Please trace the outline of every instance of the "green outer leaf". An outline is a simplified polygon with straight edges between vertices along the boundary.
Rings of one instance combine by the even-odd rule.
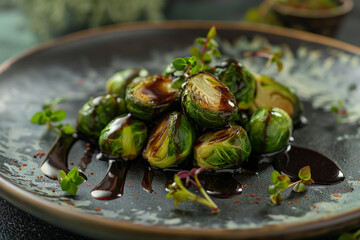
[[[69,171],[67,175],[68,178],[73,180],[76,179],[76,178],[78,175],[79,174],[78,169],[79,168],[75,167]]]
[[[299,178],[305,181],[307,181],[311,179],[311,171],[310,166],[306,166],[300,169],[298,174]]]
[[[302,192],[306,189],[306,185],[304,183],[300,182],[295,185],[293,190],[296,192]]]
[[[51,110],[47,108],[48,109],[45,109],[43,113],[44,115],[44,117],[49,118],[52,116],[52,111]]]
[[[277,189],[286,189],[287,188],[289,184],[285,181],[280,181],[275,184],[275,185]]]
[[[79,185],[82,184],[85,180],[83,177],[79,176],[77,176],[73,182],[75,185]]]
[[[44,116],[43,112],[37,112],[37,114],[36,112],[30,120],[31,124],[32,123],[43,125],[46,123],[46,118]]]
[[[191,55],[196,57],[199,58],[200,58],[200,50],[198,48],[194,47],[192,49],[191,47],[190,53]]]
[[[172,65],[173,63],[173,66],[176,70],[181,71],[185,70],[187,66],[187,64],[185,60],[186,59],[180,58],[176,58],[178,59],[173,60]]]
[[[283,200],[283,198],[281,194],[279,193],[277,193],[272,195],[271,194],[270,199],[273,204],[281,204],[281,203]]]
[[[63,179],[60,183],[61,188],[63,191],[67,191],[70,187],[70,181],[66,179]]]
[[[201,45],[201,46],[205,43],[206,39],[202,37],[198,37],[200,38],[196,38],[195,41],[197,44]]]
[[[66,112],[62,110],[56,110],[52,112],[51,119],[52,122],[59,122],[65,119],[66,117]]]
[[[340,240],[357,240],[357,238],[354,234],[348,233],[344,233],[337,239]]]

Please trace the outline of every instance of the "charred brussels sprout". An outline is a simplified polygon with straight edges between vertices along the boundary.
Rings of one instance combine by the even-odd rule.
[[[99,145],[102,152],[111,155],[123,158],[124,159],[132,160],[136,158],[141,152],[141,150],[147,138],[147,128],[145,123],[132,117],[129,113],[128,115],[124,116],[120,116],[115,118],[102,130],[99,140]]]
[[[226,85],[236,98],[238,105],[239,110],[245,110],[251,108],[254,98],[256,90],[256,82],[254,77],[252,73],[241,63],[232,59],[224,61],[218,65],[215,69],[214,75],[218,77],[220,81],[221,81]]]
[[[257,153],[267,153],[279,151],[285,148],[288,144],[289,139],[291,135],[292,129],[292,120],[288,114],[284,110],[274,107],[263,107],[255,111],[250,120],[248,132],[249,136],[252,146],[253,151]]]
[[[89,138],[97,139],[100,135],[101,130],[115,117],[121,114],[127,113],[124,99],[113,96],[113,95],[108,94],[106,95],[92,98],[79,110],[77,120],[77,130],[79,134]]]
[[[251,146],[250,141],[246,132],[243,128],[237,125],[236,125],[214,132],[209,132],[204,134],[198,138],[194,146],[194,165],[200,167],[206,167],[209,169],[220,169],[233,168],[237,167],[246,159],[247,159],[251,152]]]
[[[126,88],[135,78],[141,77],[145,77],[148,75],[148,71],[144,69],[128,69],[116,73],[107,81],[106,86],[106,92],[110,94],[114,94],[120,97],[124,97]]]
[[[173,107],[175,102],[179,100],[179,90],[172,88],[172,82],[171,78],[168,78],[161,75],[148,76],[144,81],[142,81],[128,86],[126,92],[126,96],[125,96],[127,107],[132,114],[137,117],[141,119],[146,121],[150,121],[157,117],[168,110]]]
[[[195,133],[190,122],[186,119],[184,115],[178,112],[172,112],[166,116],[158,123],[153,132],[149,138],[146,148],[144,149],[143,156],[151,165],[156,167],[163,168],[183,163],[186,158],[192,153],[193,144],[195,141]]]
[[[257,89],[253,107],[253,110],[263,107],[277,107],[287,112],[296,124],[299,121],[302,113],[302,106],[301,102],[297,96],[292,90],[285,86],[279,83],[267,76],[259,75],[255,75],[257,84]]]
[[[220,127],[226,125],[229,121],[232,114],[237,111],[236,102],[235,98],[228,88],[215,77],[213,75],[206,73],[199,73],[189,77],[182,94],[182,106],[187,115],[196,123],[200,126],[208,128]]]

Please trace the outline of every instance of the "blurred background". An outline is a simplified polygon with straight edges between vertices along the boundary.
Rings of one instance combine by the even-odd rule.
[[[297,28],[322,34],[360,47],[360,0],[269,0],[265,1],[259,0],[0,0],[0,65],[7,59],[41,43],[80,30],[112,24],[140,21],[187,20],[199,20],[246,21]],[[40,220],[18,209],[0,197],[0,239],[40,239],[50,237],[56,239],[84,239],[76,235],[58,228]],[[337,235],[332,237],[326,236],[325,239],[337,239]]]
[[[76,31],[112,24],[139,21],[186,20],[212,20],[235,21],[247,21],[291,27],[297,28],[330,36],[360,46],[360,11],[359,0],[240,0],[132,0],[50,0],[0,0],[0,63],[24,50],[43,42]]]

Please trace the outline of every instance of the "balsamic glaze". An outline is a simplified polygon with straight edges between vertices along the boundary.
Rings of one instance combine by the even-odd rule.
[[[131,165],[131,161],[123,161],[109,160],[109,167],[106,175],[102,182],[95,187],[91,192],[92,197],[98,200],[112,200],[121,197],[123,193],[127,173]]]
[[[234,175],[240,173],[245,173],[256,174],[261,163],[271,164],[278,171],[289,176],[293,180],[297,180],[298,171],[303,167],[309,165],[311,169],[312,179],[318,184],[334,184],[344,180],[344,173],[331,159],[315,151],[301,147],[291,145],[281,152],[252,156],[246,160],[241,169],[235,169],[231,171],[204,171],[198,176],[207,193],[215,197],[222,198],[229,198],[242,193],[242,184],[235,179]],[[109,160],[109,168],[103,180],[91,191],[91,195],[96,199],[101,200],[111,200],[122,197],[127,173],[134,161],[125,161],[112,158],[103,154],[101,160]],[[71,148],[78,138],[71,135],[63,135],[56,140],[41,166],[41,171],[48,177],[52,179],[57,179],[59,170],[69,171],[67,163],[68,154]],[[173,181],[173,176],[181,169],[161,169],[150,167],[146,162],[141,165],[136,164],[134,167],[145,169],[141,184],[144,190],[150,193],[153,192],[152,183],[154,176],[160,174],[165,174],[167,179],[164,187],[166,191],[168,187]],[[95,151],[96,147],[92,147],[85,152],[78,166],[83,172],[91,161],[92,156]],[[80,172],[80,175],[86,179],[85,175]]]

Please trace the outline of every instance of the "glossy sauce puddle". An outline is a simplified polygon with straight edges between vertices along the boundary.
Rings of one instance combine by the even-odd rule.
[[[250,156],[249,160],[240,169],[215,171],[205,171],[198,176],[200,180],[209,195],[219,198],[230,198],[242,193],[242,185],[235,177],[236,174],[256,174],[259,162],[268,162],[277,170],[283,174],[288,175],[293,181],[298,179],[297,175],[299,170],[303,167],[309,165],[312,172],[312,177],[316,184],[334,184],[344,180],[344,173],[332,160],[317,152],[306,148],[291,145],[285,151],[272,155],[264,155],[255,157]],[[99,200],[112,200],[122,196],[127,173],[131,167],[142,168],[144,174],[141,183],[144,190],[149,193],[153,192],[152,186],[152,182],[156,175],[166,174],[167,180],[163,187],[166,189],[168,185],[172,183],[174,174],[181,169],[166,169],[162,170],[149,167],[147,163],[142,164],[144,165],[134,164],[135,161],[114,160],[102,155],[100,160],[108,160],[109,164],[107,172],[104,178],[91,192],[92,197]],[[69,172],[68,165],[68,155],[73,145],[79,139],[70,135],[63,135],[57,139],[50,150],[41,166],[41,170],[49,179],[57,179],[59,169]],[[86,150],[78,165],[80,171],[85,171],[87,166],[91,161],[96,148],[92,146]],[[80,175],[87,179],[85,175],[80,172]]]

